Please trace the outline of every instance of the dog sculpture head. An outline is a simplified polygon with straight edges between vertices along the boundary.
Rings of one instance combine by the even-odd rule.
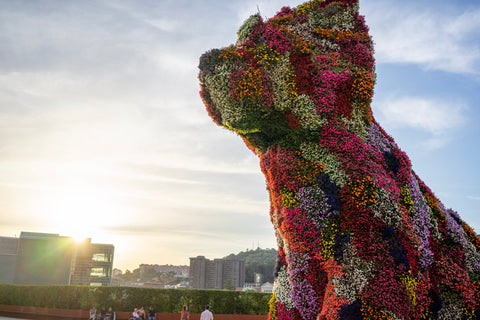
[[[271,204],[271,219],[275,229],[279,253],[274,294],[270,303],[270,319],[278,320],[353,319],[472,319],[480,316],[480,240],[475,233],[453,210],[447,209],[413,171],[408,157],[373,119],[370,107],[374,81],[373,45],[355,0],[312,0],[294,9],[284,8],[273,18],[264,22],[259,15],[251,16],[239,30],[237,43],[227,48],[210,50],[200,58],[201,95],[210,115],[216,123],[238,133],[252,150],[260,156],[260,166],[265,176]]]
[[[293,9],[285,7],[274,17],[264,22],[259,14],[253,15],[239,28],[237,44],[221,49],[214,49],[204,54],[200,59],[200,69],[201,95],[210,115],[216,123],[238,133],[252,150],[258,154],[264,153],[271,145],[287,146],[296,149],[300,143],[311,140],[318,140],[319,129],[329,121],[343,121],[346,125],[367,126],[372,120],[370,105],[373,92],[374,72],[373,44],[362,16],[358,15],[358,4],[356,0],[326,1],[313,0]]]

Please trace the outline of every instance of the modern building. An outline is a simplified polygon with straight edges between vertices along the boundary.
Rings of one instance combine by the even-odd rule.
[[[229,280],[232,285],[236,287],[243,287],[245,280],[245,260],[227,259],[219,259],[209,260],[203,256],[199,256],[194,258],[190,258],[190,273],[189,275],[192,288],[203,289],[223,289],[226,281]]]
[[[61,236],[57,234],[22,232],[19,238],[0,237],[0,283],[39,285],[64,285],[68,284],[98,286],[106,286],[111,285],[114,249],[112,244],[97,244],[91,243],[91,239],[87,239],[81,242],[75,242],[72,237]]]
[[[15,268],[17,259],[18,243],[18,239],[16,238],[4,237],[0,237],[0,283],[13,283],[15,276]]]
[[[110,286],[112,281],[114,246],[110,244],[101,244],[91,243],[91,239],[89,238],[76,246],[76,250],[72,262],[70,285],[71,284],[97,286]]]

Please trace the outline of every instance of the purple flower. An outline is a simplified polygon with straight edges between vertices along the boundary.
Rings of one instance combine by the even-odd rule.
[[[418,183],[413,175],[412,176],[410,182],[407,186],[410,192],[410,196],[413,202],[413,218],[414,228],[415,232],[419,238],[420,242],[420,257],[419,262],[420,266],[424,268],[428,268],[432,264],[433,260],[433,254],[430,248],[429,243],[429,238],[430,234],[429,225],[431,224],[430,217],[430,209],[427,204],[420,190]]]
[[[287,256],[289,277],[288,277],[291,287],[291,295],[294,307],[298,310],[304,319],[311,320],[316,319],[320,306],[318,301],[318,297],[311,284],[307,281],[306,276],[309,269],[309,262],[311,259],[308,254],[290,251]]]
[[[318,186],[312,186],[310,187],[304,187],[300,188],[297,195],[297,199],[299,203],[300,208],[304,210],[305,214],[311,218],[315,225],[319,228],[323,228],[325,225],[327,220],[331,215],[335,213],[328,202],[328,198],[323,190]]]

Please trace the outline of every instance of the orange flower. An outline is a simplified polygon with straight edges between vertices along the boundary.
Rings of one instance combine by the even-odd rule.
[[[234,94],[235,98],[239,99],[252,97],[257,95],[257,97],[262,95],[263,89],[262,74],[260,69],[256,69],[250,66],[248,69],[242,72],[236,84],[236,88],[234,90]]]
[[[355,37],[365,42],[370,42],[371,38],[368,34],[364,33],[347,31],[344,31],[329,29],[318,28],[313,31],[320,37],[323,38],[328,38],[332,40],[339,40],[347,38],[351,38]]]

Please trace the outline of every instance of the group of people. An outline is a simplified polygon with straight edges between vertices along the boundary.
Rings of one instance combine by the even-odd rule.
[[[93,305],[90,310],[90,316],[89,320],[116,320],[115,312],[113,310],[110,306],[107,311],[104,307],[101,309],[100,313],[97,313],[97,308]],[[156,320],[156,312],[154,308],[150,306],[148,311],[144,311],[144,307],[139,308],[135,308],[129,320]],[[201,313],[200,320],[213,320],[214,318],[212,313],[209,309],[209,305],[205,305],[205,310]],[[180,316],[180,320],[189,320],[189,313],[188,306],[184,305]]]
[[[145,312],[143,306],[139,309],[135,308],[132,314],[132,317],[128,320],[146,320],[145,316]],[[211,311],[210,312],[209,307],[210,306],[206,305],[205,310],[201,313],[200,320],[213,320],[213,315]],[[189,320],[189,313],[188,306],[184,305],[180,315],[180,320]],[[148,311],[148,320],[155,320],[156,318],[156,311],[152,308],[154,307],[150,307]]]
[[[133,311],[130,319],[135,320],[146,320],[147,318],[147,313],[144,309],[144,307],[138,308],[140,309],[135,308],[134,311]],[[156,312],[152,306],[150,306],[148,312],[148,320],[155,320],[156,318]]]
[[[109,307],[107,311],[104,306],[98,314],[96,307],[93,304],[89,312],[89,320],[116,320],[115,312],[113,311],[112,307]]]

